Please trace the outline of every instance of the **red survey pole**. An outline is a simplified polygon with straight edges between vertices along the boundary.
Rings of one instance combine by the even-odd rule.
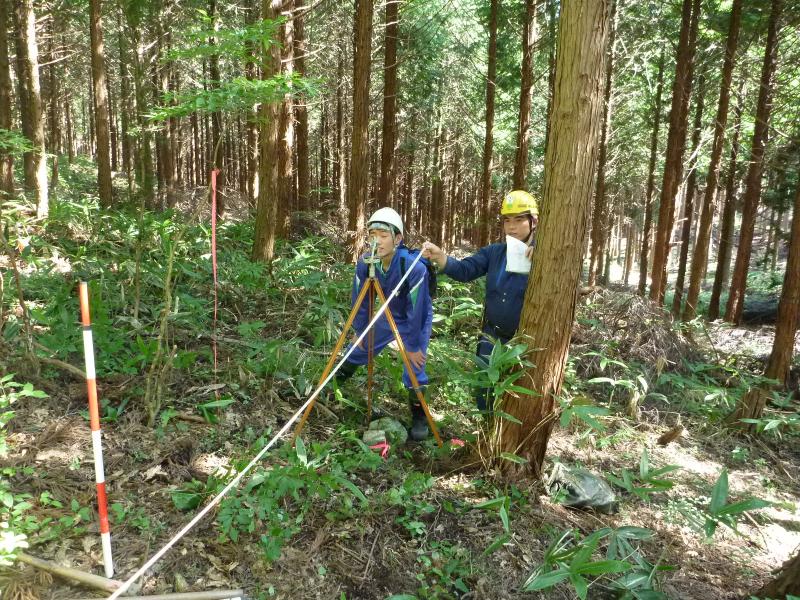
[[[92,443],[96,478],[97,500],[105,574],[109,579],[114,574],[109,523],[107,508],[107,499],[105,485],[100,422],[96,382],[93,342],[88,297],[88,284],[80,281],[79,288],[79,295],[84,345],[85,365]]]

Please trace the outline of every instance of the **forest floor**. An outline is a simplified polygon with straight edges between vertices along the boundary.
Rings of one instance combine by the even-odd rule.
[[[543,592],[522,592],[525,583],[552,555],[557,540],[574,549],[601,529],[635,532],[624,558],[654,567],[651,596],[640,590],[630,597],[715,600],[747,598],[800,546],[800,447],[796,419],[798,398],[776,398],[768,414],[777,423],[759,436],[746,436],[721,424],[743,391],[755,383],[771,346],[772,328],[679,327],[648,302],[624,290],[603,290],[581,298],[565,386],[565,409],[590,403],[603,410],[592,419],[574,418],[555,428],[549,449],[550,461],[581,465],[600,475],[634,473],[634,494],[617,487],[619,511],[612,515],[569,509],[539,483],[524,479],[508,481],[486,465],[476,447],[484,421],[471,414],[470,389],[463,378],[481,311],[468,298],[481,292],[440,281],[436,334],[431,346],[432,408],[447,441],[457,436],[468,444],[437,450],[433,441],[393,449],[385,460],[362,445],[364,376],[357,376],[315,411],[298,450],[285,444],[268,454],[255,474],[145,575],[138,590],[143,594],[240,587],[252,598],[576,598],[576,590],[565,581]],[[319,375],[345,311],[351,267],[329,261],[330,242],[307,240],[285,247],[271,274],[253,270],[245,255],[250,231],[221,229],[219,370],[211,370],[208,310],[210,265],[190,251],[182,259],[183,307],[171,321],[171,340],[179,350],[167,376],[162,411],[150,427],[142,397],[151,349],[142,339],[146,329],[109,305],[113,294],[96,299],[105,463],[117,578],[126,578],[167,541],[219,489],[232,470],[240,469],[300,406]],[[7,430],[8,454],[2,465],[14,499],[6,503],[10,518],[28,537],[30,554],[85,571],[101,573],[102,554],[93,511],[95,491],[84,382],[61,369],[47,368],[38,374],[3,345],[8,371],[47,393],[47,398],[19,397]],[[67,269],[41,268],[48,282],[30,283],[33,308],[53,311],[49,334],[64,326],[62,359],[81,366],[79,335],[74,323],[73,281]],[[91,595],[63,581],[46,578],[28,568],[15,567],[0,573],[8,600],[65,599]],[[729,502],[758,498],[772,502],[770,507],[737,515],[708,535],[710,496],[723,471],[729,474]],[[396,359],[388,354],[378,360],[376,387],[379,402],[402,421],[407,418]],[[620,598],[617,573],[589,577],[588,598]],[[105,271],[107,277],[129,277],[132,251],[118,245],[110,249],[121,267]],[[638,480],[644,454],[651,468],[679,467],[660,477],[664,486]],[[130,357],[103,366],[103,352],[130,348]],[[613,535],[605,531],[594,555],[601,560]],[[64,249],[47,260],[55,263],[76,250]],[[200,321],[188,318],[198,306],[205,315]],[[624,415],[635,394],[634,419]],[[663,444],[658,439],[671,432],[677,437]]]
[[[318,497],[303,510],[302,522],[277,559],[268,565],[258,542],[260,523],[254,523],[255,535],[224,542],[210,518],[199,525],[146,576],[141,594],[241,586],[254,596],[285,598],[383,598],[402,593],[424,597],[516,598],[537,596],[518,590],[540,563],[547,546],[561,530],[575,529],[586,534],[603,527],[638,526],[656,532],[641,548],[650,561],[675,568],[660,575],[662,591],[670,598],[714,600],[741,598],[758,588],[800,543],[800,514],[793,508],[800,500],[800,449],[794,440],[744,438],[710,426],[705,417],[653,402],[644,402],[638,424],[624,418],[607,417],[605,433],[588,435],[577,427],[555,430],[548,455],[566,463],[580,463],[600,474],[636,469],[644,446],[653,465],[679,465],[672,489],[642,501],[622,493],[620,513],[611,516],[567,509],[552,500],[538,484],[522,481],[511,485],[483,469],[473,453],[462,449],[437,458],[430,445],[410,445],[370,471],[351,472],[352,482],[377,505],[332,517],[330,500]],[[201,481],[253,451],[243,431],[273,431],[302,401],[266,390],[263,397],[227,408],[217,424],[200,423],[177,416],[165,427],[148,429],[135,409],[104,427],[105,459],[112,513],[116,570],[122,575],[131,573],[191,516],[177,510],[170,493],[194,481]],[[16,406],[9,464],[20,470],[14,480],[14,491],[74,500],[81,508],[94,504],[92,459],[84,413],[86,400],[82,382],[59,379],[41,383],[51,398],[22,400]],[[748,516],[738,525],[738,534],[722,526],[711,542],[686,522],[681,499],[706,497],[723,467],[729,468],[731,493],[734,498],[757,497],[781,504]],[[101,548],[92,522],[80,536],[61,536],[38,545],[32,553],[85,571],[101,572]],[[58,599],[76,597],[80,592],[58,580],[43,587],[25,570],[18,575],[35,597]],[[510,533],[506,541],[488,556],[483,554],[505,531],[497,510],[473,508],[501,493],[509,494]],[[305,438],[327,440],[341,433],[334,415],[316,412]],[[475,423],[461,413],[448,419],[445,433],[468,437]],[[732,336],[764,338],[754,330],[713,328],[710,333],[721,345]],[[101,383],[101,395],[110,400],[132,381],[122,378]],[[685,426],[682,436],[664,447],[656,443],[659,436],[673,428],[679,416]],[[405,490],[412,473],[419,474],[418,486],[396,501],[385,500],[388,490]],[[210,389],[193,389],[191,381],[173,381],[187,397],[214,396]],[[543,598],[573,598],[575,593],[566,587],[542,593]],[[52,504],[36,511],[35,518],[58,517],[62,512]],[[589,598],[617,597],[598,584],[590,588]],[[385,400],[391,412],[404,417],[406,411],[390,398]],[[582,353],[591,347],[580,330],[577,336]],[[356,429],[357,413],[345,411],[344,418]],[[355,446],[353,438],[336,440],[334,447]],[[434,399],[436,413],[453,410]]]

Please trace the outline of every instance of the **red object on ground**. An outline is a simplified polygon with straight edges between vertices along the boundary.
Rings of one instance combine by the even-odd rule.
[[[387,456],[390,449],[390,445],[385,441],[368,447],[372,450],[380,450],[380,454],[382,458],[386,459]]]

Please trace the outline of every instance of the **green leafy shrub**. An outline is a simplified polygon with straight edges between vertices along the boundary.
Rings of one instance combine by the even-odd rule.
[[[609,481],[645,502],[648,502],[652,494],[668,490],[674,486],[673,482],[663,478],[665,474],[681,469],[676,465],[668,465],[659,468],[653,469],[650,464],[648,451],[645,447],[641,455],[638,474],[635,474],[623,468],[620,473],[606,475]]]
[[[307,514],[318,506],[323,506],[327,516],[332,519],[348,518],[357,513],[354,499],[362,510],[369,503],[366,497],[350,478],[352,473],[362,469],[375,470],[382,462],[381,458],[358,441],[356,449],[335,449],[328,444],[314,444],[309,451],[299,437],[294,448],[286,446],[279,451],[280,463],[267,470],[260,470],[250,477],[240,490],[222,500],[217,518],[221,541],[238,541],[242,535],[257,535],[266,561],[273,561],[278,558],[285,543],[298,532]],[[224,481],[210,480],[208,485],[194,483],[172,492],[173,501],[178,508],[188,510],[196,508],[207,497],[223,486]]]
[[[647,529],[627,526],[618,528],[602,528],[583,538],[574,530],[565,530],[550,544],[545,552],[543,564],[535,570],[522,586],[523,591],[540,591],[552,588],[562,582],[569,582],[581,600],[587,599],[591,577],[596,581],[608,581],[609,585],[621,591],[621,598],[639,598],[643,600],[667,599],[665,595],[655,589],[657,572],[671,568],[652,564],[645,559],[636,542],[652,539],[653,532]],[[607,538],[605,556],[599,560],[595,557],[601,541]]]

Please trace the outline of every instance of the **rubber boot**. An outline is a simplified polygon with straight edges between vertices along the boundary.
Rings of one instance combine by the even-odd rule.
[[[418,442],[426,439],[429,435],[429,428],[427,418],[424,410],[414,390],[409,388],[408,395],[409,406],[412,418],[412,425],[409,433],[411,439]],[[425,388],[419,388],[424,397]]]
[[[360,366],[348,361],[345,361],[336,373],[335,378],[337,385],[341,385],[351,377]]]

